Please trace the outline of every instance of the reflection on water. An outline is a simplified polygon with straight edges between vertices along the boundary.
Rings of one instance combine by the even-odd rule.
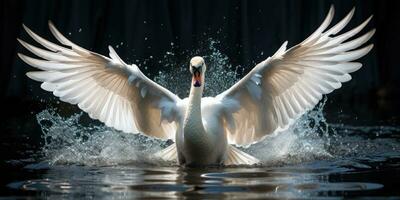
[[[39,195],[52,198],[67,197],[89,197],[109,199],[130,198],[136,197],[157,198],[191,197],[202,198],[263,198],[267,197],[286,198],[327,197],[357,194],[361,192],[365,194],[384,188],[381,183],[363,182],[359,180],[349,181],[345,180],[345,176],[367,176],[372,173],[367,170],[358,170],[354,167],[333,162],[320,161],[305,164],[275,167],[247,168],[219,168],[197,169],[174,167],[135,166],[128,165],[120,166],[96,166],[59,165],[37,170],[42,174],[42,178],[12,183],[8,186],[18,190],[37,191]],[[31,165],[29,170],[34,170],[35,166]]]

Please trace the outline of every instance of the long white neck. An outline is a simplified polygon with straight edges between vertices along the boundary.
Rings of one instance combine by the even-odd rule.
[[[205,133],[205,130],[202,121],[201,106],[201,102],[204,85],[204,81],[200,87],[194,87],[192,83],[190,92],[188,106],[186,110],[184,121],[184,129],[185,137],[188,136],[198,136]]]

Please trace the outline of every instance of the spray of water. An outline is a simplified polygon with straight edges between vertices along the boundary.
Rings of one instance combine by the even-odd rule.
[[[166,163],[152,156],[156,152],[170,145],[173,141],[166,141],[148,137],[141,134],[127,134],[102,125],[94,125],[82,126],[80,120],[83,114],[76,114],[69,117],[62,117],[53,109],[47,109],[37,115],[37,120],[42,128],[44,143],[42,150],[45,159],[52,164],[67,163],[90,165],[107,165],[137,163],[149,163],[157,165],[168,165],[177,163]],[[255,156],[267,164],[287,164],[322,159],[332,159],[355,155],[359,157],[367,156],[374,152],[396,152],[400,147],[399,143],[389,139],[380,139],[372,142],[367,139],[359,139],[363,136],[350,134],[361,130],[359,128],[345,127],[341,125],[330,125],[326,121],[322,112],[326,101],[325,97],[315,108],[304,115],[285,131],[268,137],[258,143],[242,150]],[[231,66],[227,57],[216,48],[217,42],[209,39],[207,48],[203,48],[201,53],[205,58],[208,66],[205,96],[213,96],[229,88],[238,80],[237,69]],[[162,62],[167,67],[153,79],[181,97],[187,97],[189,87],[187,59],[183,62],[176,62],[173,58],[173,53],[167,52]],[[381,126],[380,131],[391,133],[398,130],[388,130]],[[200,54],[195,52],[191,55]]]
[[[172,141],[165,141],[145,136],[141,134],[127,134],[108,127],[103,125],[97,126],[98,125],[82,126],[80,122],[83,113],[74,115],[69,117],[62,117],[53,109],[47,109],[36,115],[36,117],[42,129],[44,142],[42,152],[51,164],[58,163],[73,163],[89,165],[112,165],[121,163],[150,162],[154,153],[168,146]]]

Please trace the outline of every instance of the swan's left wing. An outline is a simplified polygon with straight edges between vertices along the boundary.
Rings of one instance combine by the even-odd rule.
[[[178,104],[182,100],[171,92],[151,80],[144,75],[136,65],[128,65],[117,55],[113,48],[109,48],[110,52],[108,57],[87,50],[73,43],[66,38],[49,21],[49,28],[57,40],[66,47],[56,44],[44,39],[33,32],[25,26],[24,27],[27,33],[36,41],[47,49],[38,48],[21,40],[18,40],[24,47],[42,59],[31,58],[22,54],[18,54],[23,61],[32,66],[41,70],[27,73],[30,78],[44,83],[40,86],[45,90],[50,91],[61,100],[72,104],[76,104],[83,110],[88,113],[91,118],[97,119],[105,123],[106,125],[125,132],[134,133],[141,132],[150,136],[166,139],[175,139],[176,124],[174,122],[179,121],[180,111]]]
[[[350,73],[359,69],[361,64],[353,61],[367,54],[372,49],[372,44],[365,47],[358,48],[371,38],[375,29],[350,41],[346,41],[362,30],[371,18],[352,30],[337,36],[335,35],[344,28],[350,20],[354,12],[354,8],[342,21],[326,31],[333,17],[334,11],[332,6],[327,16],[322,24],[314,33],[301,43],[286,51],[286,41],[282,46],[273,56],[258,64],[242,79],[229,89],[217,96],[216,99],[223,108],[219,115],[224,119],[230,143],[243,145],[253,143],[261,139],[266,135],[286,128],[296,119],[308,110],[312,109],[321,99],[323,94],[327,94],[341,87],[341,83],[351,80]]]

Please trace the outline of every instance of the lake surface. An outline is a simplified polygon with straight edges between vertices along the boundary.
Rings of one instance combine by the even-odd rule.
[[[89,197],[99,199],[150,198],[160,198],[190,197],[203,198],[255,198],[316,198],[325,198],[345,196],[391,196],[399,198],[399,193],[395,184],[398,186],[399,171],[398,167],[399,159],[393,159],[377,161],[361,161],[356,164],[349,161],[318,161],[295,165],[268,167],[254,167],[212,168],[192,169],[177,167],[162,167],[129,165],[119,166],[100,166],[92,167],[72,165],[42,166],[31,166],[19,171],[26,175],[25,180],[13,181],[6,186],[16,195],[42,197],[58,199],[63,197],[68,198]]]

